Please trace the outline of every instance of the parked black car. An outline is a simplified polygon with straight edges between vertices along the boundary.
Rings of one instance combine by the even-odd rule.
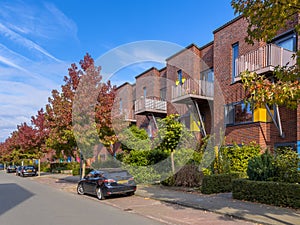
[[[18,166],[16,170],[16,176],[20,176],[22,168],[24,167],[22,166]]]
[[[20,172],[20,176],[24,177],[27,176],[35,176],[37,175],[37,171],[35,167],[31,165],[26,165],[28,166],[23,166]]]
[[[4,170],[4,164],[0,163],[0,170]]]
[[[17,166],[15,165],[9,165],[6,169],[7,173],[15,173],[17,168]]]
[[[121,194],[132,195],[136,192],[136,184],[132,175],[130,175],[128,171],[120,169],[103,169],[99,170],[92,170],[89,174],[79,181],[77,188],[77,193],[81,195],[86,194],[96,195],[98,199],[101,200],[108,196]]]

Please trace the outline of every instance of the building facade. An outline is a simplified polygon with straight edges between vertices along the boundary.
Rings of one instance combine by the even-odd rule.
[[[245,92],[240,77],[243,71],[254,71],[258,74],[270,76],[276,66],[293,65],[296,61],[292,57],[298,48],[300,42],[294,30],[295,25],[299,22],[299,17],[295,17],[286,29],[279,32],[277,36],[269,43],[261,42],[255,42],[252,46],[244,41],[247,34],[247,21],[242,15],[213,31],[214,40],[202,47],[191,44],[183,50],[166,59],[166,67],[159,70],[153,67],[137,76],[135,84],[126,83],[118,87],[116,103],[125,120],[147,130],[150,138],[154,135],[157,129],[157,118],[162,118],[170,114],[179,114],[182,122],[200,138],[210,134],[217,134],[221,130],[225,133],[227,146],[234,142],[238,144],[255,142],[264,148],[275,148],[281,146],[289,146],[300,152],[300,105],[296,111],[284,107],[270,106],[251,107],[244,102]]]

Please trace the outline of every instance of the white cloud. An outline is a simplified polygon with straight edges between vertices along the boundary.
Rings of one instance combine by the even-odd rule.
[[[5,140],[16,128],[17,125],[25,122],[30,123],[31,116],[36,115],[38,110],[44,106],[51,95],[51,90],[56,89],[60,89],[60,85],[63,81],[63,77],[68,73],[67,69],[69,64],[61,60],[49,51],[50,47],[66,42],[78,42],[76,24],[59,10],[53,3],[17,0],[15,1],[1,1],[0,4],[0,142]]]

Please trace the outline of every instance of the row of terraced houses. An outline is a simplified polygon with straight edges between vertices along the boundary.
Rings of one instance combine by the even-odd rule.
[[[257,107],[254,109],[244,102],[245,92],[240,77],[241,73],[246,70],[253,71],[262,75],[271,75],[277,65],[296,64],[292,56],[299,47],[299,39],[293,28],[300,21],[298,16],[269,43],[261,42],[256,42],[251,46],[244,41],[247,34],[247,20],[241,15],[212,32],[214,37],[213,41],[201,47],[192,44],[166,59],[166,67],[159,69],[153,67],[136,76],[134,84],[124,83],[118,87],[117,103],[118,109],[124,120],[135,124],[139,127],[146,129],[150,137],[155,134],[157,127],[157,119],[175,113],[180,115],[180,121],[200,138],[210,134],[216,134],[222,129],[225,133],[227,145],[234,143],[240,144],[254,141],[264,148],[275,148],[281,146],[290,146],[300,153],[300,106],[295,110],[291,110],[284,107],[268,106]]]

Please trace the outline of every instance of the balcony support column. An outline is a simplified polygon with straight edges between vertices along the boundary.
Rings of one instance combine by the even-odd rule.
[[[199,119],[200,124],[199,125],[196,121],[196,123],[199,129],[203,136],[204,137],[208,136],[207,135],[205,128],[204,123],[202,119],[200,110],[198,106],[197,102],[192,100],[192,103],[196,109],[197,114]],[[190,112],[194,112],[193,111],[190,104],[186,104],[186,105]],[[193,113],[191,114],[194,120],[197,121],[199,120],[197,119],[196,119]]]
[[[282,129],[281,121],[278,105],[276,104],[273,105],[274,115],[272,113],[268,105],[266,104],[265,106],[267,110],[267,111],[271,118],[274,124],[279,131],[279,134],[281,138],[285,138],[285,135]]]

